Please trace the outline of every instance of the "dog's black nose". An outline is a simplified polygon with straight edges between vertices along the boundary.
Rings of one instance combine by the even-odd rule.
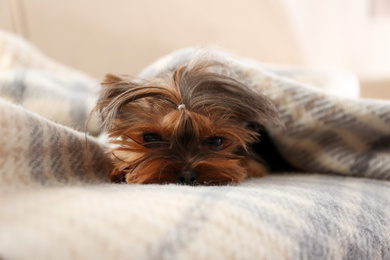
[[[197,171],[193,170],[181,170],[177,172],[176,177],[176,182],[180,184],[194,185],[197,183],[198,175]]]

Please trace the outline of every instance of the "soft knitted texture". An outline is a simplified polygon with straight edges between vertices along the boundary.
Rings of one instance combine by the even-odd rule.
[[[233,65],[246,82],[269,96],[276,104],[286,125],[286,132],[268,127],[285,158],[305,170],[304,174],[291,173],[270,175],[264,178],[250,179],[238,185],[208,187],[171,185],[133,185],[109,183],[107,177],[111,167],[106,155],[104,139],[96,139],[74,129],[83,129],[89,107],[76,105],[95,98],[89,80],[78,80],[86,91],[81,94],[71,95],[75,90],[70,71],[66,80],[47,80],[64,78],[48,68],[22,68],[24,75],[34,75],[34,80],[23,80],[23,88],[14,80],[21,70],[16,66],[0,72],[0,153],[0,259],[390,259],[390,215],[389,150],[389,101],[344,98],[313,87],[306,81],[305,85],[294,79],[298,74],[265,67],[224,53],[221,57]],[[151,66],[141,75],[149,76],[184,62],[194,50],[171,54]],[[56,106],[53,97],[57,97],[73,108],[64,113],[45,114]],[[36,98],[46,96],[39,101],[42,113],[29,108],[25,100]],[[312,78],[317,73],[299,71],[299,80]],[[355,90],[355,86],[348,73],[341,82],[350,82]],[[46,89],[35,82],[47,82]],[[31,57],[20,55],[19,60]],[[79,73],[75,73],[75,79],[79,79]]]
[[[389,259],[390,233],[390,186],[387,182],[355,178],[320,175],[294,175],[275,176],[250,180],[236,186],[208,187],[193,187],[173,185],[119,185],[111,184],[58,186],[22,189],[11,192],[0,192],[0,258],[6,259],[206,259]]]

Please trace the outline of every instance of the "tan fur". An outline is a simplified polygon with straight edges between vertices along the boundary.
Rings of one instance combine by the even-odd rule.
[[[249,177],[263,177],[267,175],[268,173],[268,171],[264,164],[248,156],[247,156],[243,159],[248,178]]]

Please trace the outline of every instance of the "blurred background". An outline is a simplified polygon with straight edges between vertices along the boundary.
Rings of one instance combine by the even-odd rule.
[[[0,29],[11,32],[26,38],[51,58],[98,78],[109,72],[135,75],[154,60],[176,49],[192,46],[217,45],[234,53],[268,63],[321,68],[346,69],[356,73],[361,83],[363,97],[390,99],[390,0],[242,0],[238,1],[230,0],[167,0],[161,1],[145,0],[141,1],[123,0],[0,0]]]

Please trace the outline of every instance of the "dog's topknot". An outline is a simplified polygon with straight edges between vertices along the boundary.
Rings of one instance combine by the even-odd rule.
[[[280,118],[275,107],[269,99],[257,91],[248,87],[239,80],[233,70],[222,61],[204,58],[204,56],[196,56],[187,63],[176,68],[173,72],[169,71],[159,75],[155,78],[144,79],[119,76],[108,74],[102,84],[102,88],[97,105],[97,109],[101,115],[104,129],[108,131],[112,128],[114,120],[123,116],[128,118],[129,114],[125,112],[129,108],[135,109],[148,104],[152,110],[162,110],[178,108],[183,103],[187,110],[206,116],[210,116],[220,120],[226,118],[241,122],[249,123],[253,126],[262,125],[268,120],[276,121]]]

